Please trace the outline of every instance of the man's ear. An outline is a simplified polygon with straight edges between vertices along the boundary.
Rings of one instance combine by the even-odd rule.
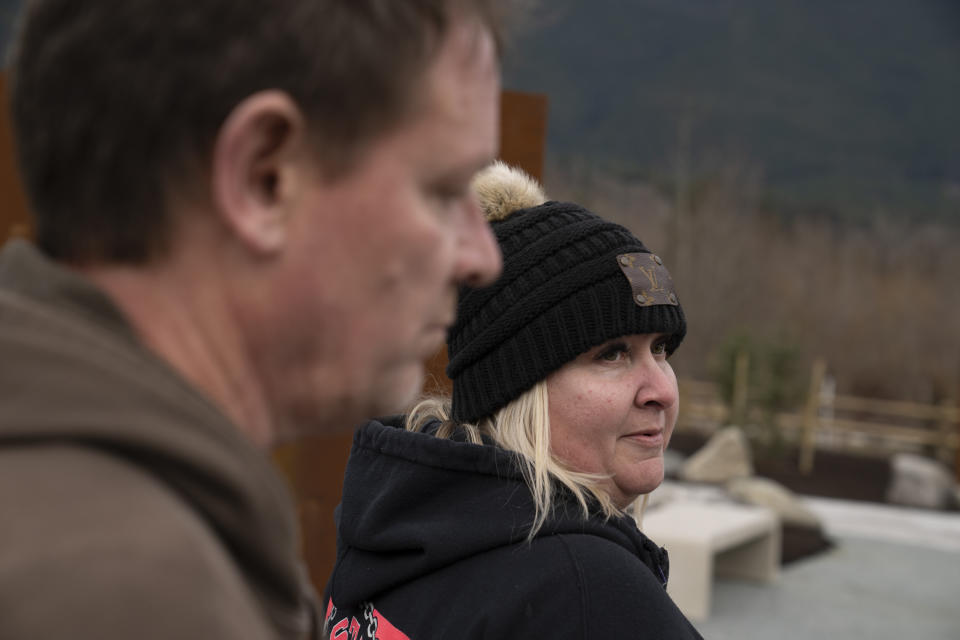
[[[244,246],[262,256],[280,252],[286,244],[296,177],[293,165],[302,149],[306,126],[304,115],[289,95],[276,89],[252,94],[233,109],[219,130],[212,153],[211,172],[211,195],[216,209],[222,220]]]

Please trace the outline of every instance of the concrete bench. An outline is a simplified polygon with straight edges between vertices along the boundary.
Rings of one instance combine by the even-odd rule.
[[[648,511],[643,517],[642,528],[645,534],[669,552],[670,571],[667,591],[686,616],[693,620],[703,620],[709,616],[713,576],[768,582],[776,579],[779,574],[781,543],[781,530],[777,516],[767,508],[730,504],[677,501],[660,505]]]

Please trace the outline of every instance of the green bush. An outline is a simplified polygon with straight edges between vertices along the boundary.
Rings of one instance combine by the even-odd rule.
[[[797,409],[803,404],[806,383],[800,348],[788,340],[769,341],[744,333],[735,333],[727,337],[715,351],[711,365],[712,376],[728,409],[728,425],[743,421],[739,426],[759,444],[777,451],[783,448],[783,439],[776,423],[776,414]],[[747,365],[745,405],[739,413],[735,405],[737,389],[736,363],[739,354],[745,354]]]

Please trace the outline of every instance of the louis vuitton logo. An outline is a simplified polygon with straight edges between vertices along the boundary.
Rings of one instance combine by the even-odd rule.
[[[658,274],[655,267],[645,267],[641,266],[636,269],[645,276],[650,281],[650,289],[654,291],[663,291],[663,288],[659,285]]]
[[[647,253],[630,253],[617,256],[619,267],[630,283],[635,303],[640,306],[665,305],[677,305],[678,302],[669,273],[658,256]]]

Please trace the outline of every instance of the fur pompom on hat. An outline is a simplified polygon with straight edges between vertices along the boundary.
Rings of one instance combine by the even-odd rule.
[[[477,174],[471,185],[478,198],[481,207],[488,221],[493,222],[504,220],[517,210],[534,207],[546,202],[547,198],[538,182],[529,175],[498,160]]]
[[[576,204],[548,201],[539,183],[523,172],[498,161],[477,175],[472,186],[498,240],[503,256],[503,274],[490,288],[461,290],[457,320],[448,335],[449,364],[446,371],[453,382],[452,416],[455,421],[473,423],[498,411],[557,369],[592,348],[614,338],[634,334],[662,333],[668,335],[667,352],[672,353],[686,334],[686,322],[669,275],[660,258],[650,252],[628,229],[604,219]]]

